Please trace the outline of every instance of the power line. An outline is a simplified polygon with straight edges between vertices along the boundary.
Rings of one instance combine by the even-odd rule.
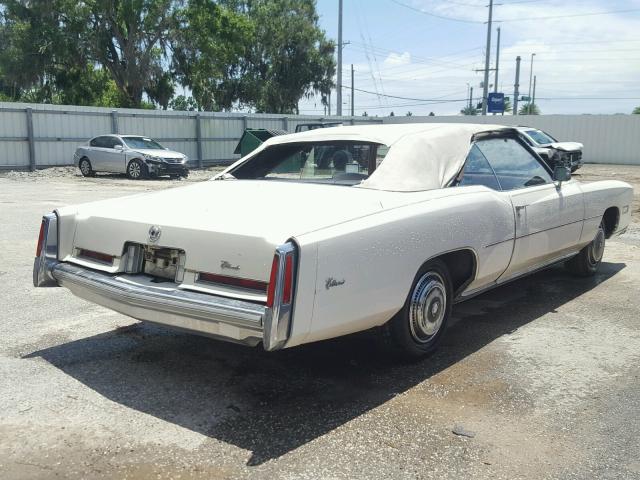
[[[593,12],[573,14],[549,16],[519,18],[511,18],[496,20],[494,22],[512,22],[536,20],[567,18],[590,16],[607,15],[619,13],[630,13],[640,11],[640,9],[637,8],[633,9],[628,9],[598,12]],[[403,7],[423,14],[429,16],[445,20],[467,23],[482,24],[487,23],[483,21],[464,19],[440,15],[417,8],[403,3],[397,0],[390,0],[394,3]],[[521,3],[527,3],[529,2],[522,1]]]
[[[463,19],[445,16],[440,15],[425,11],[420,9],[403,3],[396,0],[390,0],[394,3],[401,6],[406,8],[423,14],[429,16],[441,19],[458,22],[467,23],[482,24],[485,22],[481,21]]]
[[[354,90],[359,92],[382,96],[384,97],[391,98],[406,100],[414,101],[427,102],[431,102],[435,101],[440,100],[445,97],[451,95],[451,94],[444,95],[443,97],[437,97],[433,99],[424,99],[408,97],[399,96],[384,94],[380,94],[372,91],[356,88]],[[343,86],[343,88],[351,88],[349,87]],[[458,100],[450,100],[453,101],[460,101]]]
[[[590,16],[607,15],[619,13],[624,13],[639,12],[640,9],[636,8],[637,9],[631,9],[619,10],[600,12],[594,12],[577,14],[573,14],[552,16],[533,17],[508,19],[496,20],[496,22],[513,22],[535,20],[555,19],[564,18],[568,18]]]

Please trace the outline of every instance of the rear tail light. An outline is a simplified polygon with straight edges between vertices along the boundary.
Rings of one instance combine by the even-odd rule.
[[[201,281],[238,287],[253,290],[259,291],[263,293],[267,292],[267,283],[260,281],[235,277],[232,277],[210,273],[200,272],[198,275],[198,281]]]
[[[45,228],[45,221],[44,218],[41,222],[36,252],[36,257],[38,257],[41,255],[44,244]]]
[[[293,253],[286,254],[285,261],[284,283],[283,290],[283,297],[282,302],[285,306],[291,304],[292,299],[293,281]]]
[[[113,264],[114,256],[98,252],[85,249],[78,249],[78,257],[82,257],[110,265]]]
[[[294,291],[295,287],[297,251],[295,245],[291,241],[277,247],[273,260],[270,278],[267,291],[267,298],[264,322],[264,348],[269,351],[281,348],[285,345],[290,335],[292,322]]]
[[[275,295],[276,284],[278,276],[279,264],[279,255],[275,254],[273,259],[272,266],[269,283],[268,284],[267,298],[266,305],[268,308],[272,308],[274,303]]]
[[[294,257],[295,251],[292,249],[288,251],[276,253],[273,260],[269,284],[268,285],[266,306],[272,308],[276,301],[277,285],[280,281],[282,283],[281,287],[282,295],[280,301],[280,305],[288,305],[292,304],[294,275]]]

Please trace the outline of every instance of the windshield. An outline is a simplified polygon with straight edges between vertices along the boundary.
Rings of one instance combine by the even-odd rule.
[[[555,142],[553,138],[547,134],[539,130],[527,130],[526,133],[530,137],[538,144],[547,144]]]
[[[383,153],[382,145],[370,143],[343,141],[326,141],[324,142],[306,142],[279,144],[267,148],[230,172],[236,179],[270,179],[351,185],[357,184],[368,177],[382,160],[375,157],[379,146]]]
[[[154,140],[150,138],[142,137],[135,137],[122,137],[128,147],[135,149],[164,149],[164,147]]]

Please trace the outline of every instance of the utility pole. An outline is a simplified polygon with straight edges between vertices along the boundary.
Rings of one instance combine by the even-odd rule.
[[[354,68],[352,63],[351,65],[351,115],[353,118],[354,114]]]
[[[341,117],[342,114],[342,50],[343,46],[342,31],[343,9],[343,0],[339,0],[338,34],[338,53],[337,64],[337,105],[336,114]]]
[[[501,28],[499,26],[497,29],[497,34],[496,57],[495,71],[494,88],[494,92],[498,92],[498,87],[499,69],[500,47]]]
[[[516,62],[516,68],[514,88],[513,115],[518,115],[519,88],[520,68],[521,57],[517,55]]]
[[[535,104],[536,88],[536,82],[537,76],[534,76],[533,83],[533,95],[531,101],[530,99],[529,108],[529,114],[533,113],[532,112],[532,109]]]
[[[473,88],[471,85],[470,89],[469,102],[469,107],[472,108],[473,104]]]
[[[486,52],[485,58],[484,81],[483,89],[482,108],[482,115],[486,115],[487,111],[489,81],[490,49],[491,51],[491,36],[493,4],[493,0],[490,0],[488,8],[489,8],[487,31]]]
[[[528,94],[529,99],[528,101],[530,106],[531,102],[532,88],[533,68],[533,63],[534,57],[537,53],[533,53],[531,54],[530,67],[530,72],[529,87]]]

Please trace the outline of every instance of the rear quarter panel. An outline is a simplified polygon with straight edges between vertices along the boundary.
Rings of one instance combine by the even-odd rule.
[[[614,235],[625,229],[630,224],[633,202],[633,188],[628,183],[615,180],[607,180],[581,184],[581,188],[584,194],[585,204],[585,219],[580,240],[581,247],[592,241],[601,222],[605,211],[611,207],[617,207],[619,214],[619,220]]]
[[[508,266],[513,248],[514,226],[512,205],[485,187],[459,187],[428,193],[423,201],[409,205],[393,208],[338,225],[300,236],[296,239],[303,256],[317,254],[315,278],[308,272],[300,277],[296,302],[303,302],[306,308],[295,311],[293,331],[288,346],[335,337],[374,327],[383,324],[402,308],[418,270],[425,261],[443,253],[464,248],[472,249],[478,259],[475,279],[466,289],[479,288],[496,280]],[[312,307],[309,302],[310,296],[314,297]]]

